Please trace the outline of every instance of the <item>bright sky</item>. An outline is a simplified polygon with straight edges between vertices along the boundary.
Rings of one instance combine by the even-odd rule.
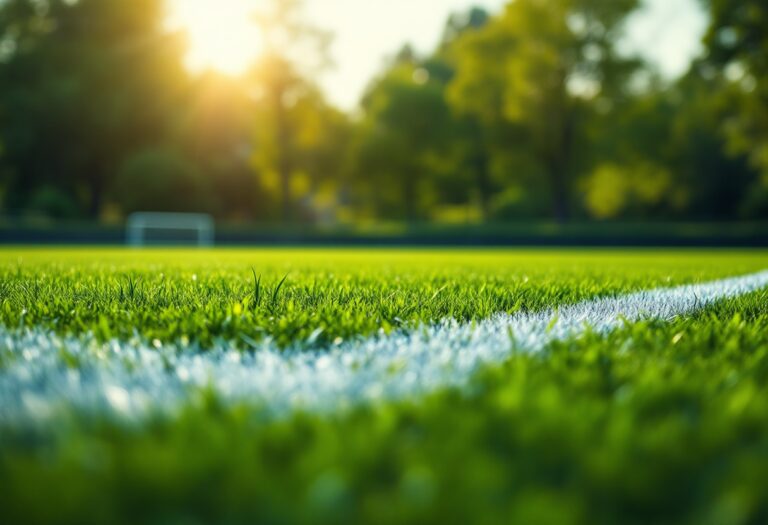
[[[381,70],[385,58],[392,55],[406,42],[411,42],[418,51],[427,52],[434,48],[440,37],[447,16],[452,12],[465,10],[473,3],[497,12],[508,0],[370,0],[305,0],[309,17],[315,25],[331,31],[335,36],[332,52],[335,67],[318,79],[331,101],[346,109],[354,108],[369,80]],[[193,68],[212,66],[226,72],[240,72],[259,48],[258,37],[247,16],[262,0],[173,0],[175,20],[190,29],[193,49],[188,61]],[[706,18],[695,0],[646,0],[647,5],[631,22],[627,48],[640,51],[657,65],[665,75],[672,76],[683,72],[690,60],[700,49],[701,36],[706,26]]]

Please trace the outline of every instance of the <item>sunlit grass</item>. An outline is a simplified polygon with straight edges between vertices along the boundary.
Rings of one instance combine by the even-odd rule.
[[[342,413],[320,416],[298,413],[286,419],[267,421],[254,405],[224,406],[212,391],[192,397],[180,416],[130,424],[74,414],[54,428],[0,428],[0,507],[8,523],[198,523],[371,523],[761,523],[768,514],[768,492],[762,480],[768,451],[768,294],[764,291],[724,302],[693,315],[668,322],[637,322],[606,336],[590,333],[577,340],[553,343],[538,355],[513,354],[504,365],[485,368],[467,389],[445,389],[418,400],[359,407]],[[61,332],[126,337],[135,331],[147,338],[233,339],[270,336],[286,344],[302,342],[320,326],[325,342],[448,316],[478,320],[494,312],[546,308],[594,296],[724,277],[765,269],[764,252],[699,252],[497,251],[287,250],[231,251],[5,250],[0,257],[1,320],[7,328],[44,326]],[[33,504],[44,493],[46,505]]]
[[[683,252],[658,256],[648,251],[626,252],[552,251],[483,251],[462,253],[455,251],[341,250],[145,251],[105,250],[5,250],[0,253],[0,322],[6,326],[43,326],[64,334],[92,332],[102,339],[112,337],[127,338],[137,332],[149,340],[173,341],[183,339],[205,344],[222,337],[237,344],[270,336],[283,345],[312,339],[320,344],[450,317],[462,321],[485,318],[495,313],[542,309],[595,296],[733,275],[762,269],[762,255]]]

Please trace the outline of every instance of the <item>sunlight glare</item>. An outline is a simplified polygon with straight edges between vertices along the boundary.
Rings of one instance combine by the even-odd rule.
[[[252,16],[255,8],[253,0],[173,0],[171,4],[170,23],[173,28],[187,31],[189,50],[187,58],[187,66],[194,71],[212,69],[226,74],[237,75],[244,73],[260,51],[260,41],[258,27],[253,23]]]

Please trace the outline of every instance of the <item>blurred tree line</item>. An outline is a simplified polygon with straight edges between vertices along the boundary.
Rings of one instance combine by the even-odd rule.
[[[768,5],[762,0],[702,0],[711,20],[703,53],[680,79],[663,79],[648,63],[618,50],[629,16],[640,7],[641,0],[515,0],[498,14],[476,8],[450,17],[436,50],[424,57],[405,45],[371,82],[357,111],[347,114],[331,106],[313,80],[329,63],[329,35],[305,20],[300,0],[271,0],[253,19],[265,49],[241,79],[210,72],[192,75],[184,68],[185,35],[168,30],[163,0],[0,0],[0,212],[7,214],[37,214],[51,217],[117,220],[134,210],[205,211],[225,220],[267,220],[291,222],[329,222],[391,220],[457,222],[594,219],[721,220],[768,218]]]

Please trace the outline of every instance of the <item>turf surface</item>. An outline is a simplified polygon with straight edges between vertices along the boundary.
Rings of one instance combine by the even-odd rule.
[[[647,251],[620,253],[563,251],[525,252],[489,251],[463,253],[451,251],[309,251],[291,250],[245,251],[156,251],[90,250],[84,251],[0,250],[0,323],[7,327],[45,327],[61,333],[92,332],[102,339],[131,337],[136,331],[147,340],[173,341],[179,339],[209,343],[217,337],[247,347],[247,341],[270,336],[282,344],[312,340],[321,346],[342,339],[447,318],[463,321],[487,318],[494,313],[539,310],[596,296],[718,278],[761,270],[766,260],[763,254],[682,252],[659,256]]]
[[[671,323],[636,323],[607,336],[587,335],[577,340],[552,344],[540,355],[515,354],[503,365],[481,371],[468,389],[438,391],[422,399],[357,408],[328,416],[297,414],[279,421],[267,420],[253,405],[225,406],[211,392],[199,391],[177,417],[132,423],[73,414],[53,427],[29,428],[0,425],[0,507],[9,523],[63,522],[78,523],[428,522],[487,523],[760,523],[768,520],[768,493],[760,479],[768,464],[768,294],[760,292],[722,303]],[[41,327],[65,334],[93,334],[100,339],[140,337],[148,341],[230,342],[244,350],[267,336],[281,344],[323,347],[347,339],[443,319],[478,320],[497,312],[535,311],[592,297],[732,276],[766,269],[768,259],[762,252],[599,252],[301,251],[129,252],[118,250],[6,250],[0,253],[0,318],[5,328]]]

